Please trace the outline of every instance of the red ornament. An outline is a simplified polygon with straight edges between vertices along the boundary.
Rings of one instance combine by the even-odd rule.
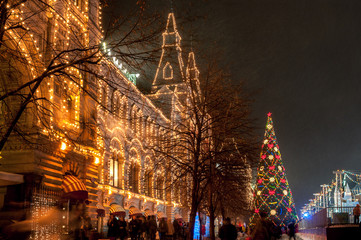
[[[272,195],[276,194],[275,193],[275,191],[273,190],[269,190],[269,194]]]
[[[281,183],[285,183],[287,181],[285,179],[281,179],[280,181]]]
[[[259,209],[255,209],[255,213],[259,213]]]
[[[292,212],[292,209],[291,208],[287,208],[288,213],[289,212]]]
[[[264,160],[266,157],[266,155],[262,155],[261,158]]]
[[[271,144],[268,144],[268,148],[272,149],[271,148],[275,145]]]
[[[280,159],[280,156],[278,155],[276,155],[276,159]]]
[[[271,117],[272,113],[270,112],[266,115],[269,117]]]
[[[275,166],[271,166],[270,165],[269,170],[274,170],[275,168]]]
[[[259,179],[258,182],[260,185],[262,183],[262,179]]]

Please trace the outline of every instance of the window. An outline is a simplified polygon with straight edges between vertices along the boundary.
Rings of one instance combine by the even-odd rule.
[[[112,157],[109,162],[109,185],[111,185],[115,187],[119,187],[120,185],[121,180],[120,182],[121,167],[117,154],[114,153]]]
[[[138,165],[134,162],[133,161],[130,167],[129,178],[129,190],[133,192],[138,193],[139,191],[139,169]]]
[[[146,196],[152,197],[153,193],[152,195],[153,175],[152,171],[148,170],[149,171],[146,171],[144,179],[144,192]]]
[[[167,62],[164,67],[163,70],[163,78],[167,80],[173,79],[173,71],[172,67],[169,62]]]
[[[164,181],[162,177],[158,177],[156,183],[156,197],[159,199],[163,199],[163,189],[164,189],[163,185],[163,181]]]
[[[67,110],[66,110],[68,114],[68,119],[69,121],[73,121],[75,117],[75,108],[74,104],[73,95],[72,97],[71,95],[66,97],[66,106]]]

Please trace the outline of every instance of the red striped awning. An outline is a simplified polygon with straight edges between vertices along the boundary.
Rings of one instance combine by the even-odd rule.
[[[144,212],[144,216],[146,217],[150,216],[154,216],[156,214],[154,212],[148,209],[147,208]]]
[[[85,184],[76,177],[71,175],[65,175],[62,184],[62,188],[65,194],[65,198],[66,197],[73,199],[77,199],[82,200],[88,199],[88,192],[86,187]]]
[[[129,215],[131,216],[136,215],[142,215],[142,214],[138,208],[134,207],[130,207],[129,211]]]
[[[168,218],[167,217],[164,212],[159,212],[161,211],[157,212],[157,215],[158,219],[164,218]]]
[[[124,208],[117,204],[111,204],[109,209],[110,213],[110,214],[119,216],[121,215],[125,216],[125,212]]]

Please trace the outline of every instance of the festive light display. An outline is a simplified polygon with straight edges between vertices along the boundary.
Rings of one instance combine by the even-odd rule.
[[[255,206],[254,214],[251,219],[251,223],[254,224],[259,218],[260,212],[266,212],[275,225],[280,226],[287,226],[292,221],[298,219],[296,212],[291,190],[288,183],[285,172],[275,133],[273,126],[273,121],[269,112],[264,139],[260,156],[260,161],[258,169],[254,198],[254,208]]]

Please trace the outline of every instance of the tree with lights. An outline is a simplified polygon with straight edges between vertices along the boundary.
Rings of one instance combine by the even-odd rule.
[[[270,220],[277,226],[287,226],[291,221],[299,219],[296,214],[295,205],[287,179],[275,133],[272,120],[271,113],[268,113],[268,117],[266,127],[264,139],[260,156],[260,160],[257,172],[256,186],[254,190],[254,213],[250,220],[253,225],[260,217],[259,212],[266,212],[268,215]]]
[[[187,62],[183,64],[181,38],[176,25],[174,14],[170,12],[163,36],[162,54],[153,83],[152,92],[148,97],[154,102],[171,121],[159,126],[161,134],[154,135],[153,145],[148,146],[157,154],[156,164],[165,175],[165,184],[163,188],[174,189],[173,194],[177,196],[180,188],[182,192],[180,199],[176,199],[176,203],[190,208],[189,219],[189,230],[188,239],[194,239],[193,235],[196,222],[196,216],[198,212],[208,212],[210,223],[210,239],[215,239],[214,229],[214,220],[218,215],[225,214],[239,213],[243,206],[250,206],[247,196],[252,192],[247,190],[245,186],[250,183],[247,172],[250,168],[249,163],[256,158],[252,151],[254,147],[252,122],[249,117],[249,96],[245,95],[241,84],[233,84],[228,74],[218,65],[215,57],[210,53],[201,75],[197,66],[194,52],[189,52]],[[171,197],[169,193],[165,200],[170,201]],[[174,136],[169,138],[164,136]]]

